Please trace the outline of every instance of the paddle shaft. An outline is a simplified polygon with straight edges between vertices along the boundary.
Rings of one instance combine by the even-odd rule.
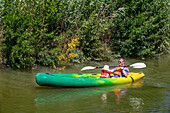
[[[130,65],[126,65],[128,66],[120,66],[123,67],[130,67]],[[108,66],[111,67],[120,67],[118,66]],[[101,67],[95,67],[98,68],[103,68],[103,66]]]
[[[135,64],[124,66],[108,66],[111,67],[128,67],[139,68],[143,68],[147,66],[143,63],[133,63]],[[88,66],[83,68],[82,67],[81,71],[86,70],[98,68],[103,68],[103,66],[101,67],[96,67]]]

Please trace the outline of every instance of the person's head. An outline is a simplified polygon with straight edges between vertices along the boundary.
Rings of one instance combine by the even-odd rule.
[[[109,71],[109,66],[107,65],[105,65],[103,69],[102,67],[103,70]]]
[[[119,66],[124,66],[125,64],[125,60],[122,58],[120,58],[118,62],[119,62]]]

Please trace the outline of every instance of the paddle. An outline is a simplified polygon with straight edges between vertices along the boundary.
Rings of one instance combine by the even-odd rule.
[[[128,67],[139,68],[143,68],[147,66],[143,63],[133,63],[135,64],[125,66],[123,67]],[[89,66],[82,68],[81,71],[92,69],[99,68],[104,68],[102,67],[96,67]],[[118,67],[116,66],[108,66],[111,67]]]

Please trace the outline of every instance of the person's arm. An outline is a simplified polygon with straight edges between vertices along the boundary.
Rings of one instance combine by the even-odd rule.
[[[126,77],[128,75],[129,71],[128,67],[124,67],[122,70],[122,72]]]
[[[122,70],[122,72],[126,77],[128,75],[126,71],[124,70]]]
[[[113,69],[109,71],[111,72],[111,73],[115,71],[116,68]]]

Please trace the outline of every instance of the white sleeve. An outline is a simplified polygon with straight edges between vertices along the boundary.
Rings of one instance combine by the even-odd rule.
[[[112,69],[111,72],[114,72],[115,70],[116,69]]]

